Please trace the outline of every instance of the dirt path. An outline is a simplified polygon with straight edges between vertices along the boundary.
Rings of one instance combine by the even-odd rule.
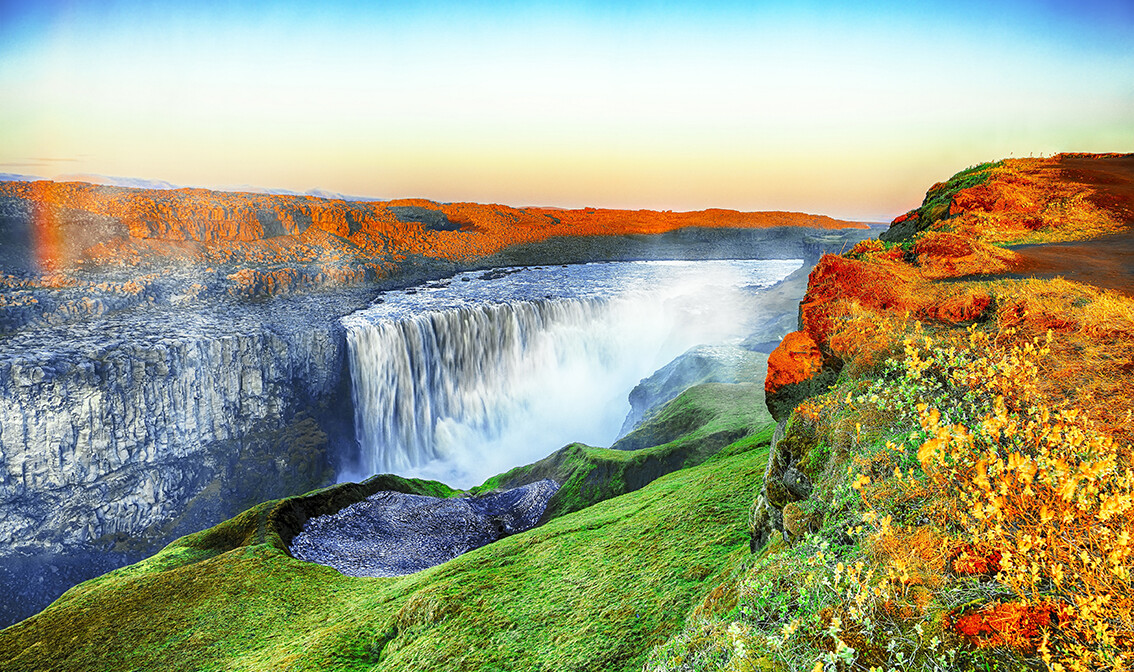
[[[1090,158],[1067,157],[1052,166],[1053,178],[1086,186],[1095,192],[1088,198],[1097,206],[1108,211],[1128,227],[1125,232],[1092,240],[1050,244],[1022,246],[1014,249],[1020,256],[1020,263],[1008,277],[1027,277],[1048,278],[1061,276],[1069,280],[1115,290],[1134,297],[1134,155],[1112,157]]]
[[[1072,281],[1118,291],[1128,296],[1134,296],[1134,229],[1124,233],[1086,241],[1025,246],[1014,249],[1020,256],[1020,260],[1010,277],[1035,277],[1044,279],[1060,276]]]

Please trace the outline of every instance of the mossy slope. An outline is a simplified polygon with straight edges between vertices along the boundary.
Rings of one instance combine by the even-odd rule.
[[[750,435],[759,435],[757,440],[770,441],[771,421],[763,400],[763,389],[756,383],[724,384],[714,383],[691,387],[661,408],[636,430],[609,449],[576,444],[568,445],[544,459],[491,478],[474,492],[517,487],[549,477],[562,485],[550,502],[544,516],[545,521],[638,489],[665,474],[700,464],[728,445]]]

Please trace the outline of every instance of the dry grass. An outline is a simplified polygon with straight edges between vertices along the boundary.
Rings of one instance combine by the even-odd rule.
[[[1060,179],[1057,172],[1049,169],[1058,163],[1058,158],[1006,160],[991,170],[988,182],[959,191],[953,198],[949,211],[952,217],[938,221],[935,225],[938,229],[996,244],[1050,243],[1098,237],[1122,230],[1123,225],[1107,212],[1097,207],[1090,199],[1094,191]]]

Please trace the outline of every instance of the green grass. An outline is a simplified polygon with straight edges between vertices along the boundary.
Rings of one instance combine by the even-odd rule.
[[[765,444],[771,439],[772,419],[765,406],[762,386],[750,383],[740,384],[709,383],[691,387],[650,416],[635,430],[608,449],[572,444],[533,464],[516,468],[490,479],[473,491],[478,492],[515,487],[549,477],[562,485],[549,503],[544,520],[580,510],[597,502],[637,490],[662,475],[701,464],[723,448],[749,435],[757,435]]]
[[[335,486],[300,497],[263,503],[218,526],[178,540],[149,559],[78,585],[41,613],[0,633],[0,670],[505,670],[639,670],[650,649],[681,630],[689,613],[748,557],[747,508],[761,486],[769,431],[752,431],[767,412],[749,410],[751,391],[742,386],[707,386],[675,400],[663,423],[683,413],[700,414],[690,431],[667,443],[632,452],[568,446],[578,486],[573,503],[587,507],[411,576],[377,579],[344,577],[333,569],[292,559],[285,551],[286,538],[306,519],[385,488],[447,497],[456,493],[442,484],[385,477],[360,485]],[[675,456],[674,472],[636,484],[655,473],[642,467],[660,456]],[[738,432],[743,437],[722,448],[711,441],[723,432]],[[588,479],[622,484],[587,490]],[[600,502],[601,497],[632,486],[635,490]]]
[[[949,211],[953,198],[959,191],[985,183],[991,176],[991,171],[1002,165],[1004,161],[995,161],[972,166],[956,174],[945,183],[936,185],[927,192],[922,204],[917,209],[917,219],[909,222],[892,226],[890,230],[881,235],[880,239],[890,242],[902,242],[910,240],[919,232],[929,230],[937,221],[950,218]]]

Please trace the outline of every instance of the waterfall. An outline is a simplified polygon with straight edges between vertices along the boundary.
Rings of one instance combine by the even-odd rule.
[[[570,301],[550,300],[465,307],[422,314],[398,321],[380,321],[347,329],[356,413],[356,427],[371,473],[401,473],[437,459],[448,459],[459,435],[473,432],[488,440],[499,438],[511,418],[533,406],[531,385],[526,385],[543,367],[568,364],[571,357],[590,354],[606,363],[615,352],[603,348],[602,333],[585,328],[610,309],[608,300],[594,299]]]
[[[462,299],[437,298],[423,289],[387,298],[386,303],[345,318],[356,425],[362,458],[358,473],[340,475],[345,480],[381,473],[438,479],[458,488],[476,485],[489,476],[539,459],[572,441],[605,446],[615,439],[629,408],[627,393],[640,380],[696,344],[721,342],[745,336],[753,324],[746,303],[754,291],[750,274],[700,274],[694,279],[682,267],[648,267],[652,275],[628,289],[616,283],[597,292],[592,285],[565,288],[569,295],[558,299],[542,294],[559,276],[518,275],[495,286],[525,287],[518,298],[510,293],[470,301],[465,298],[490,282],[454,283],[436,296],[460,295]],[[800,265],[790,262],[759,282],[767,286]]]

